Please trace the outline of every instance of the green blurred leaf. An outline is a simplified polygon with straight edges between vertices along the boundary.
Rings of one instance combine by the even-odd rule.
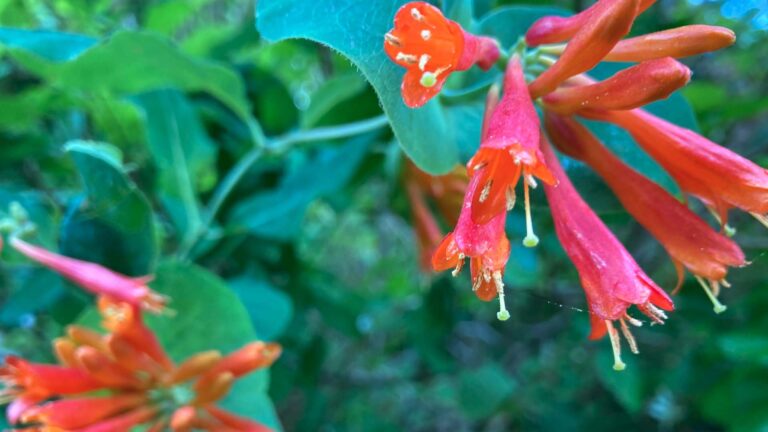
[[[595,360],[595,366],[598,377],[605,387],[628,412],[635,414],[639,412],[643,407],[643,402],[645,398],[643,387],[643,372],[641,369],[641,365],[629,358],[623,358],[627,365],[626,369],[622,371],[614,371],[611,366],[613,363],[613,356],[611,351],[608,346],[607,340],[604,344]]]
[[[196,114],[185,97],[177,91],[169,90],[159,90],[141,95],[136,98],[146,114],[147,140],[153,160],[159,172],[159,182],[163,204],[171,215],[179,231],[185,236],[197,232],[202,222],[200,206],[197,194],[210,188],[215,184],[216,176],[215,163],[216,149],[206,134]]]
[[[391,27],[395,12],[404,0],[390,0],[370,2],[354,0],[260,0],[257,5],[257,27],[263,36],[273,41],[295,38],[302,38],[325,44],[339,51],[350,59],[373,85],[390,120],[395,134],[406,153],[424,170],[431,173],[448,172],[458,161],[458,142],[452,134],[446,118],[438,102],[433,100],[424,107],[412,111],[403,104],[400,93],[400,87],[403,70],[390,61],[382,50],[383,36]]]
[[[301,127],[306,129],[316,126],[323,116],[336,107],[343,101],[347,100],[361,93],[365,88],[365,82],[358,74],[346,74],[334,77],[322,84],[320,88],[312,94],[310,103],[308,107],[303,113],[301,119]]]
[[[462,408],[470,418],[477,419],[486,418],[498,410],[501,405],[515,391],[516,383],[498,364],[488,363],[476,369],[462,371],[459,376],[459,398]]]
[[[286,328],[293,314],[293,305],[290,297],[264,280],[260,280],[249,276],[244,276],[228,281],[228,284],[237,294],[241,301],[249,311],[254,328],[261,338],[268,340],[273,340],[280,336]]]
[[[159,252],[152,211],[148,201],[137,187],[124,173],[119,150],[107,144],[81,141],[72,141],[65,146],[65,150],[72,156],[82,179],[86,190],[86,199],[74,206],[61,227],[61,252],[66,255],[102,264],[122,273],[130,275],[146,275],[153,268]]]
[[[8,28],[0,28],[0,48],[4,47],[12,49],[18,49],[31,52],[45,59],[52,61],[65,61],[73,59],[79,55],[84,51],[97,43],[96,39],[86,36],[75,34],[38,30],[27,30]]]

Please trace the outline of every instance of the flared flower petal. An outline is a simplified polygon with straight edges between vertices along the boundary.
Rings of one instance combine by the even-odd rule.
[[[729,267],[739,267],[746,264],[744,254],[736,243],[724,235],[713,230],[706,222],[662,188],[625,164],[612,154],[583,126],[573,119],[547,113],[545,122],[548,134],[554,144],[567,154],[585,162],[596,171],[612,190],[629,213],[659,241],[669,254],[677,268],[684,267],[698,277],[706,279],[716,285],[723,283]],[[715,311],[722,311],[724,307],[715,301]],[[682,280],[682,271],[678,285]]]
[[[666,316],[662,310],[673,311],[673,303],[669,296],[650,279],[616,238],[584,201],[570,182],[549,145],[543,145],[543,152],[549,167],[558,181],[557,186],[544,186],[550,206],[557,236],[563,248],[577,270],[588,301],[592,327],[590,338],[597,339],[609,333],[615,357],[614,369],[621,370],[625,364],[621,361],[619,340],[613,322],[618,322],[633,352],[637,352],[637,347],[626,323],[640,325],[639,321],[629,316],[627,310],[633,305],[655,322],[662,323]]]
[[[620,41],[605,57],[603,61],[628,62],[641,62],[666,57],[683,58],[721,49],[732,45],[736,39],[736,35],[732,30],[723,27],[703,25],[690,25],[648,34]]]
[[[147,285],[153,276],[147,276],[135,278],[120,274],[97,264],[60,255],[30,244],[14,236],[11,240],[11,245],[17,250],[29,258],[55,271],[91,293],[107,296],[116,300],[132,304],[147,310],[158,312],[163,309],[167,299],[151,290]]]
[[[727,223],[727,211],[732,208],[738,208],[751,213],[764,223],[768,224],[765,217],[768,212],[768,170],[688,129],[673,124],[642,110],[637,109],[630,111],[611,111],[588,113],[588,117],[614,123],[628,130],[642,148],[666,170],[676,181],[683,191],[699,198],[719,216],[722,224]]]
[[[567,45],[563,53],[555,63],[533,81],[529,87],[531,94],[534,99],[552,92],[563,82],[571,77],[589,70],[599,63],[611,50],[629,31],[635,18],[639,0],[619,0],[607,1],[603,0],[597,3],[594,10],[580,27],[578,31]]]
[[[474,193],[470,207],[473,221],[479,224],[485,224],[495,217],[511,208],[514,203],[514,187],[521,177],[525,178],[526,197],[528,187],[534,176],[551,185],[554,180],[542,158],[539,148],[540,127],[538,115],[528,92],[520,61],[516,57],[510,60],[505,77],[503,96],[495,108],[487,108],[486,113],[490,113],[481,141],[480,149],[468,163],[469,176],[476,178],[480,189],[479,193]],[[525,206],[528,210],[528,199]]]
[[[475,64],[486,70],[494,64],[500,54],[497,43],[491,38],[473,35],[463,30],[459,24],[444,17],[439,9],[425,2],[410,2],[402,6],[396,13],[394,19],[394,28],[385,35],[384,50],[393,61],[406,69],[401,89],[404,103],[411,108],[422,106],[439,92],[448,76],[454,71],[468,69]]]
[[[0,378],[6,385],[5,393],[13,393],[44,396],[57,395],[68,395],[97,390],[106,386],[95,380],[84,371],[77,368],[43,364],[29,362],[21,358],[9,355],[5,360],[5,365],[0,368]]]
[[[670,57],[654,60],[650,60],[623,70],[601,82],[595,82],[581,75],[569,81],[576,85],[565,87],[547,95],[543,99],[548,109],[563,114],[570,114],[575,112],[595,109],[600,110],[627,110],[637,108],[658,100],[666,98],[675,91],[684,86],[690,81],[691,71],[685,66]]]
[[[136,426],[149,422],[155,418],[159,412],[158,408],[151,406],[143,406],[128,412],[112,417],[106,419],[83,428],[78,429],[77,432],[118,432],[129,431]]]

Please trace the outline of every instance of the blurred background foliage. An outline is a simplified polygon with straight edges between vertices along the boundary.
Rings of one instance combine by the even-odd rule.
[[[161,279],[176,296],[202,297],[207,282],[222,290],[219,275],[248,311],[251,323],[244,326],[222,304],[197,310],[198,326],[174,329],[186,339],[210,341],[221,327],[254,329],[257,337],[282,342],[286,351],[271,372],[269,393],[285,430],[483,430],[609,430],[768,431],[768,256],[768,232],[746,216],[733,214],[736,236],[752,265],[731,273],[732,288],[722,294],[729,311],[718,317],[693,281],[687,281],[676,301],[678,309],[664,327],[637,331],[642,354],[628,359],[628,371],[612,372],[608,341],[587,342],[588,316],[574,269],[560,249],[544,206],[534,216],[543,243],[535,251],[515,246],[507,276],[511,321],[496,322],[495,307],[475,300],[467,277],[422,274],[401,174],[403,154],[380,119],[381,109],[375,93],[349,61],[328,48],[301,39],[269,44],[255,31],[253,2],[218,0],[0,0],[0,151],[0,210],[18,200],[38,227],[36,242],[71,255],[95,261],[129,274],[144,274],[160,265]],[[661,0],[635,25],[634,34],[694,23],[725,25],[740,35],[735,47],[685,61],[694,71],[694,82],[681,92],[694,109],[701,132],[765,166],[768,160],[768,6],[762,0]],[[50,361],[49,341],[83,312],[88,300],[53,274],[31,265],[6,248],[0,266],[0,350]],[[664,287],[674,286],[674,269],[661,248],[624,214],[607,205],[602,215],[649,274]],[[601,208],[605,192],[588,177],[577,183],[587,200]],[[265,405],[259,395],[242,392],[235,402],[242,413]],[[475,0],[474,17],[481,17],[500,6],[528,2]],[[9,27],[73,33],[65,36],[22,38]],[[230,182],[233,169],[247,157],[259,157],[236,185]],[[260,127],[274,145],[256,155],[251,148]],[[591,2],[564,0],[534,3],[579,10]],[[337,126],[374,119],[360,133],[342,134]],[[508,225],[515,240],[523,236],[520,215],[514,212]],[[77,58],[82,51],[109,36],[114,37]],[[235,185],[220,203],[222,185]]]

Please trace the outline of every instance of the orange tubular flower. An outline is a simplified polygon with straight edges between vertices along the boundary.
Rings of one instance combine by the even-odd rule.
[[[691,75],[690,69],[673,59],[668,57],[655,60],[650,60],[621,71],[606,80],[596,83],[585,77],[577,77],[571,80],[579,85],[560,89],[547,95],[543,99],[548,109],[563,114],[570,114],[577,111],[594,109],[603,110],[625,110],[637,108],[657,100],[666,98],[675,91],[688,83]]]
[[[463,30],[459,24],[444,17],[439,9],[425,2],[410,2],[402,6],[397,12],[394,18],[394,28],[385,35],[384,50],[393,61],[406,69],[401,88],[404,102],[409,107],[414,108],[422,106],[439,92],[450,73],[469,69],[475,64],[487,71],[498,59],[500,52],[496,41],[488,37],[476,36]]]
[[[569,78],[590,69],[599,63],[611,50],[629,31],[635,18],[639,0],[619,0],[607,1],[603,0],[596,4],[595,8],[566,47],[560,58],[549,68],[532,82],[529,87],[531,94],[534,99],[556,90],[557,86]]]
[[[470,177],[477,178],[482,191],[473,195],[470,208],[473,221],[478,224],[484,224],[513,207],[515,199],[514,187],[522,174],[523,178],[527,227],[527,235],[523,245],[534,246],[539,242],[533,231],[530,214],[529,185],[535,185],[534,176],[546,183],[553,184],[554,180],[542,158],[539,148],[540,126],[537,113],[527,90],[522,68],[518,58],[514,57],[509,63],[505,76],[503,97],[495,108],[487,107],[486,114],[490,113],[482,138],[480,148],[467,165]]]
[[[168,299],[151,290],[147,285],[153,276],[133,278],[115,272],[97,264],[60,255],[25,242],[19,238],[13,237],[10,242],[15,249],[29,258],[55,271],[86,290],[98,295],[105,295],[118,301],[132,304],[154,312],[161,312]]]
[[[735,207],[749,212],[768,228],[768,171],[760,166],[688,129],[673,124],[642,110],[637,109],[630,111],[610,111],[584,113],[588,117],[614,123],[628,130],[642,148],[662,166],[675,179],[682,190],[701,199],[719,217],[721,224],[726,225],[728,209]]]
[[[0,394],[0,401],[13,401],[6,412],[11,424],[23,423],[21,430],[57,432],[71,431],[100,432],[128,431],[137,426],[144,426],[149,431],[163,431],[169,424],[173,430],[242,431],[268,431],[268,428],[217,408],[215,404],[229,392],[235,380],[255,370],[270,366],[280,354],[281,346],[272,343],[254,342],[223,358],[214,350],[194,355],[177,367],[170,362],[162,366],[148,354],[167,360],[167,355],[157,341],[157,336],[141,322],[141,309],[126,303],[114,303],[102,297],[100,305],[107,329],[115,332],[104,335],[75,326],[69,328],[70,339],[59,339],[54,343],[58,355],[72,366],[40,365],[30,363],[16,357],[7,357],[5,366],[0,367],[0,378],[6,387]],[[142,342],[137,349],[132,342]]]
[[[700,25],[690,25],[644,35],[620,41],[608,54],[603,61],[630,62],[640,62],[665,57],[683,58],[721,49],[732,45],[736,39],[735,33],[731,30],[723,27]]]
[[[715,312],[721,313],[725,308],[715,297],[720,284],[726,284],[725,279],[729,266],[745,266],[745,258],[743,252],[735,242],[714,230],[702,219],[662,188],[629,167],[612,154],[583,126],[572,118],[561,117],[552,113],[547,113],[545,123],[548,134],[554,144],[568,155],[583,161],[592,167],[610,187],[629,213],[657,239],[671,256],[679,274],[678,289],[682,281],[684,267],[694,274],[713,303]],[[703,279],[709,280],[709,287]]]
[[[565,251],[576,267],[588,302],[592,327],[590,339],[597,339],[608,333],[612,344],[615,370],[623,370],[625,366],[620,357],[620,338],[613,322],[617,321],[633,353],[639,352],[628,325],[640,326],[641,322],[629,316],[626,310],[633,304],[654,322],[661,324],[666,317],[663,310],[670,311],[675,307],[670,297],[646,275],[622,245],[583,200],[570,182],[549,145],[544,144],[543,151],[548,165],[558,180],[557,186],[544,186],[550,206],[557,235]]]
[[[452,226],[457,222],[468,180],[465,167],[459,166],[447,175],[433,176],[422,171],[406,158],[403,180],[411,208],[412,218],[419,249],[421,266],[424,271],[431,271],[431,255],[440,243],[444,235],[428,204],[428,199],[434,202],[446,223]]]
[[[585,10],[575,15],[567,17],[555,16],[546,16],[536,21],[528,30],[525,35],[526,43],[530,46],[536,46],[544,44],[558,43],[566,41],[572,38],[592,17],[599,9],[598,5],[601,3],[609,3],[617,1],[615,0],[601,0]],[[636,15],[638,15],[654,4],[656,0],[640,0]]]
[[[433,256],[432,262],[434,271],[442,271],[454,268],[453,275],[457,277],[463,266],[465,257],[470,259],[470,270],[472,281],[472,289],[479,298],[484,301],[490,301],[499,294],[500,309],[497,317],[501,320],[509,319],[509,314],[505,307],[503,285],[503,276],[506,263],[509,257],[510,247],[504,229],[506,217],[504,213],[500,213],[484,225],[473,222],[471,215],[473,197],[479,193],[480,174],[472,177],[468,186],[459,220],[454,231],[445,237]]]

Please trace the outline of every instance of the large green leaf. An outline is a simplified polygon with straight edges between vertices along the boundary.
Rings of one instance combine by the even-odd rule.
[[[147,140],[154,162],[159,171],[159,178],[162,201],[181,233],[188,235],[197,231],[201,224],[200,206],[197,193],[210,188],[215,182],[215,147],[208,137],[191,105],[183,95],[173,90],[159,90],[141,95],[136,98],[146,113]]]
[[[287,326],[293,313],[293,305],[289,296],[273,286],[266,280],[250,276],[242,276],[227,282],[230,287],[234,290],[249,312],[253,324],[260,337],[267,339],[274,339],[280,336]]]
[[[218,350],[225,354],[233,351],[248,343],[258,339],[248,313],[237,297],[219,277],[197,266],[172,262],[163,262],[158,267],[151,286],[154,290],[171,298],[170,308],[176,312],[172,315],[148,316],[146,320],[148,325],[157,335],[163,346],[175,361],[180,361],[196,353],[209,350]],[[261,370],[241,378],[221,405],[242,415],[279,429],[277,417],[266,393],[269,380],[269,371]],[[79,319],[82,324],[97,328],[100,320],[96,311],[92,308]]]
[[[144,275],[152,270],[158,255],[158,242],[151,208],[146,198],[124,172],[119,151],[109,144],[79,141],[72,141],[65,146],[66,151],[72,156],[85,186],[86,198],[73,205],[62,226],[60,240],[62,253],[82,259],[100,263],[128,275]]]
[[[3,39],[4,32],[0,32],[0,43],[7,43],[14,58],[30,71],[39,75],[58,87],[90,94],[105,94],[130,95],[167,87],[174,87],[187,91],[207,92],[218,99],[245,121],[250,121],[250,105],[246,97],[243,83],[237,73],[225,65],[191,56],[183,52],[168,39],[156,34],[137,31],[122,31],[94,46],[92,39],[74,35],[16,30],[11,31],[5,30],[9,35]],[[54,41],[53,45],[46,44],[48,40]]]
[[[262,36],[273,41],[295,38],[309,39],[329,46],[347,56],[373,85],[391,122],[394,133],[408,156],[424,170],[433,173],[448,172],[458,161],[458,142],[438,101],[434,100],[420,109],[409,109],[403,103],[400,94],[400,86],[403,70],[388,59],[383,50],[383,36],[391,27],[395,11],[405,2],[401,0],[364,1],[354,0],[260,0],[257,5],[257,26]]]

